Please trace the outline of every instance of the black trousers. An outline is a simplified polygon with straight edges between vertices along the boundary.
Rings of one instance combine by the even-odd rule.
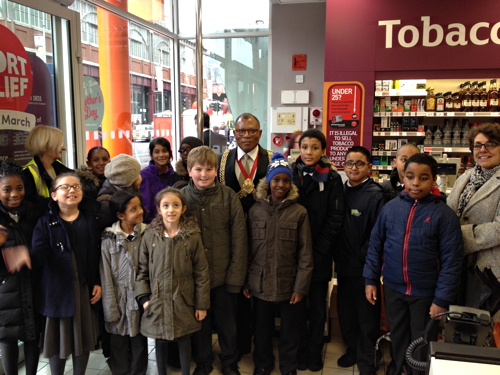
[[[238,355],[236,325],[237,298],[238,294],[227,292],[224,285],[219,286],[211,289],[210,294],[210,307],[205,318],[202,322],[202,326],[201,330],[194,333],[192,337],[194,353],[193,357],[197,365],[201,365],[212,366],[214,359],[212,352],[212,329],[215,328],[221,349],[220,357],[222,368],[238,363]]]
[[[253,298],[254,308],[254,350],[253,354],[254,364],[256,368],[264,368],[269,369],[273,367],[275,358],[273,354],[273,334],[275,326],[275,307],[279,305],[280,313],[280,328],[279,357],[280,371],[284,375],[296,370],[297,366],[297,355],[300,343],[300,334],[296,327],[298,319],[301,317],[301,307],[302,301],[294,305],[290,304],[289,300],[278,302],[270,302],[262,300],[258,298]]]
[[[191,335],[186,335],[173,340],[174,341],[169,340],[155,339],[155,348],[157,364],[158,375],[167,375],[167,370],[168,366],[167,362],[168,354],[168,349],[172,342],[176,342],[178,345],[180,361],[181,365],[182,375],[190,375],[191,353]]]
[[[6,375],[13,375],[18,373],[19,353],[19,349],[18,340],[14,339],[4,340],[0,341],[0,348],[2,364]],[[38,345],[38,340],[28,340],[24,342],[24,350],[26,370],[26,375],[36,375],[40,353],[40,349]]]
[[[251,352],[252,326],[251,328],[252,316],[252,299],[246,298],[243,293],[239,293],[237,300],[238,300],[237,313],[236,322],[237,320],[237,333],[238,351],[240,356]]]
[[[300,327],[301,334],[299,355],[302,361],[305,357],[309,362],[312,360],[322,362],[322,351],[324,344],[324,331],[327,313],[326,302],[328,287],[328,281],[312,281],[308,296],[303,299],[303,304],[301,310],[303,314],[297,323]]]
[[[148,349],[147,338],[140,334],[133,337],[110,334],[110,357],[109,364],[113,375],[145,375],[147,370],[148,362]]]
[[[377,371],[378,366],[375,362],[375,345],[379,336],[380,328],[380,302],[378,299],[375,305],[370,304],[365,297],[365,288],[364,277],[358,277],[338,278],[338,284],[337,305],[341,334],[344,342],[347,346],[347,352],[356,355],[358,368],[360,372],[373,373]]]
[[[429,312],[434,296],[426,297],[408,296],[384,285],[385,302],[387,319],[389,324],[390,330],[391,345],[396,365],[397,374],[400,374],[404,366],[408,367],[405,357],[407,348],[412,341],[423,335],[427,324],[430,319]],[[414,357],[419,360],[425,361],[427,354],[427,345],[415,352]],[[419,374],[417,370],[412,369],[412,374]],[[437,331],[433,333],[437,336]]]

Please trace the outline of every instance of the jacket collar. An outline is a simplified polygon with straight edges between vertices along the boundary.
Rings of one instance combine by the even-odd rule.
[[[182,215],[181,219],[179,223],[179,229],[177,233],[173,238],[175,241],[180,240],[185,240],[192,236],[192,235],[196,233],[200,233],[199,227],[195,218],[191,216]],[[161,215],[157,215],[152,221],[147,230],[154,232],[158,236],[163,239],[165,238],[164,232],[165,230],[163,222],[163,219]]]
[[[269,196],[269,184],[267,183],[265,178],[262,178],[259,182],[259,183],[256,190],[256,197],[267,201],[270,201]],[[284,201],[290,201],[295,202],[299,198],[299,194],[298,189],[294,183],[292,181],[291,186],[291,188],[287,196]]]
[[[187,168],[184,164],[182,159],[178,159],[175,165],[175,171],[178,175],[183,176],[187,176],[188,174]]]

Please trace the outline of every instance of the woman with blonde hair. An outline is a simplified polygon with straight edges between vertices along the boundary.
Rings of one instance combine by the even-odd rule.
[[[50,197],[49,190],[53,180],[59,175],[63,173],[72,172],[72,170],[63,165],[60,160],[62,157],[61,153],[67,148],[63,145],[64,135],[62,131],[54,127],[42,125],[38,125],[28,135],[25,142],[25,147],[29,154],[33,156],[33,159],[23,167],[23,175],[25,183],[26,197]]]

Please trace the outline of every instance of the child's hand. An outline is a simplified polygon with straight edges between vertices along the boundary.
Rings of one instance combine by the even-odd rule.
[[[447,311],[447,309],[445,308],[440,307],[433,303],[430,308],[430,310],[429,314],[431,318],[433,318],[437,315],[441,313],[443,313]],[[442,319],[442,315],[441,317],[437,318],[437,320],[441,320]]]
[[[8,233],[5,227],[0,225],[0,246],[2,246],[6,241],[8,237]]]
[[[150,301],[146,301],[143,305],[144,311],[149,305]]]
[[[196,320],[200,321],[204,320],[207,314],[206,310],[195,310],[195,316]]]
[[[30,258],[28,249],[25,245],[16,246],[7,248],[3,248],[1,251],[7,269],[10,273],[14,273],[18,272],[25,266],[31,269],[31,258]],[[0,236],[0,242],[3,235],[2,233]],[[2,232],[0,229],[0,233]]]
[[[98,302],[101,298],[102,294],[102,290],[101,286],[95,284],[92,292],[92,296],[93,296],[90,301],[92,305]]]
[[[293,292],[290,300],[290,304],[295,304],[299,302],[303,299],[303,295],[299,293]]]
[[[372,285],[366,285],[365,288],[365,294],[366,298],[370,304],[375,305],[377,298],[377,287]]]
[[[244,288],[246,289],[243,289],[243,293],[246,298],[251,298],[252,296],[252,295],[249,289],[248,288]]]

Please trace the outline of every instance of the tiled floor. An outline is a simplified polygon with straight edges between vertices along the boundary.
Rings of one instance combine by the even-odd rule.
[[[340,368],[337,364],[337,360],[345,351],[345,346],[339,337],[333,339],[330,343],[325,344],[324,351],[324,369],[320,372],[302,371],[298,371],[298,375],[354,375],[358,374],[357,366],[346,368]],[[86,375],[110,375],[112,374],[100,350],[91,353],[86,372]],[[251,353],[243,357],[239,364],[239,369],[242,374],[253,374],[254,367]],[[148,375],[157,375],[157,371],[154,348],[154,340],[149,339],[149,354]],[[376,373],[380,375],[384,374],[384,366],[387,366],[390,362],[388,346],[386,342],[382,342],[382,349],[384,356],[383,360],[379,364],[379,371]],[[50,375],[50,368],[48,364],[48,359],[40,357],[37,375]],[[275,339],[274,346],[274,352],[276,359],[276,365],[271,375],[280,375],[279,369],[277,349],[278,339]],[[222,375],[218,358],[214,362],[214,369],[211,375]],[[217,340],[217,336],[213,335],[214,353],[220,353],[220,349]],[[72,362],[70,357],[66,365],[66,374],[72,375]],[[180,370],[173,370],[169,368],[168,375],[181,375]],[[19,375],[25,375],[25,367],[21,365],[19,371]],[[191,372],[196,367],[192,364]]]

